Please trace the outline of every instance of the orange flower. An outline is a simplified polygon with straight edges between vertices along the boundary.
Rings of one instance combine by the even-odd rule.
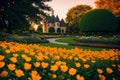
[[[0,68],[3,68],[5,66],[5,62],[1,61],[3,62],[0,62]]]
[[[5,56],[0,55],[0,61],[2,61],[5,57]]]
[[[27,63],[24,63],[24,69],[26,70],[30,70],[31,68],[31,64]]]
[[[98,68],[97,71],[100,75],[101,74],[103,73],[103,70]]]
[[[108,67],[109,68],[106,68],[107,73],[112,73],[114,71],[112,69]]]
[[[69,68],[65,65],[61,65],[60,68],[62,72],[66,72],[68,69]]]
[[[58,66],[56,65],[52,65],[50,69],[52,71],[57,71],[58,70]]]
[[[57,75],[56,74],[52,74],[53,79],[54,78],[57,78]]]
[[[78,62],[74,64],[77,66],[75,67],[79,67],[78,68],[82,65]]]
[[[31,61],[31,57],[26,57],[25,60],[26,62],[30,62]]]
[[[106,80],[106,77],[103,75],[100,74],[98,75],[100,80]]]
[[[60,56],[55,56],[54,59],[56,60],[60,60]]]
[[[18,54],[13,54],[13,56],[17,58],[18,56]]]
[[[16,57],[11,57],[10,60],[11,62],[16,63],[17,61]]]
[[[17,77],[21,77],[24,76],[24,72],[20,69],[16,69],[18,70],[15,70],[15,73]]]
[[[83,76],[77,75],[76,74],[76,79],[79,80],[85,80]]]
[[[48,63],[44,62],[41,63],[42,67],[43,69],[44,67],[44,69],[48,67]]]
[[[5,50],[6,54],[10,54],[10,50],[6,49],[8,50]]]
[[[8,73],[7,71],[3,71],[0,73],[0,77],[5,77],[9,74]]]
[[[84,63],[84,68],[89,68],[90,66],[91,65],[85,64]]]
[[[31,75],[31,78],[27,78],[30,80],[41,80],[42,77],[39,75],[37,71],[32,71],[30,75]]]
[[[36,67],[40,67],[40,62],[35,62],[34,65]]]
[[[71,75],[75,75],[77,71],[76,69],[72,68],[69,69],[69,74]]]
[[[15,64],[9,64],[7,65],[8,69],[12,71],[16,69],[15,66]]]

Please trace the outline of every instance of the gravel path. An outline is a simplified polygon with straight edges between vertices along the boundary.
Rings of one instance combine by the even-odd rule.
[[[49,38],[51,39],[46,39],[51,43],[57,44],[68,45],[68,43],[58,42],[56,40],[61,38]]]

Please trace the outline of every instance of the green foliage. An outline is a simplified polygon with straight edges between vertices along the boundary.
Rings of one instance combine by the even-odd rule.
[[[83,32],[116,32],[118,29],[118,22],[115,16],[116,15],[114,15],[109,11],[105,9],[96,9],[92,10],[86,13],[80,20],[79,27],[80,27],[80,31]]]
[[[49,33],[54,33],[55,31],[54,27],[50,27],[49,29]]]
[[[52,9],[47,5],[43,2],[47,2],[52,0],[0,0],[0,30],[3,31],[3,28],[7,29],[7,32],[10,33],[16,32],[20,32],[24,31],[29,30],[30,22],[28,21],[31,21],[35,23],[38,23],[41,19],[42,21],[43,17],[48,16],[47,12],[44,12],[44,10],[49,11]],[[8,23],[5,22],[7,21]]]

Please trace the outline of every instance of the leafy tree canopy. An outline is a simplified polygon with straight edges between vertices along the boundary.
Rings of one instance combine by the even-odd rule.
[[[43,17],[48,15],[47,12],[48,11],[52,9],[47,5],[44,3],[52,0],[0,0],[0,29],[1,31],[4,27],[5,28],[9,31],[16,29],[19,30],[25,30],[29,28],[30,21],[36,23],[38,23],[41,19],[42,21]]]
[[[109,10],[114,14],[117,16],[120,16],[120,0],[96,0],[95,3],[97,8],[104,8]]]
[[[69,26],[71,26],[75,25],[79,23],[79,18],[80,20],[81,16],[83,16],[84,13],[89,10],[92,9],[90,6],[86,5],[78,5],[76,6],[71,8],[67,13],[66,22],[67,22]]]

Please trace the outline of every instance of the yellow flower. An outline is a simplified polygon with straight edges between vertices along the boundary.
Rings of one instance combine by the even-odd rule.
[[[108,67],[109,68],[106,68],[107,73],[112,73],[114,71],[112,69]]]
[[[7,65],[8,69],[12,71],[16,69],[15,66],[15,64],[9,64]]]
[[[100,74],[98,75],[100,80],[106,80],[106,77],[103,75]]]
[[[54,78],[57,78],[57,75],[56,74],[52,74],[53,79]]]
[[[58,70],[58,66],[56,65],[52,65],[50,69],[52,71],[57,71]]]
[[[90,66],[91,65],[85,64],[84,63],[84,68],[89,68]]]
[[[0,61],[4,60],[5,56],[0,55]]]
[[[35,62],[34,65],[36,67],[40,67],[40,62]]]
[[[69,74],[71,75],[75,75],[77,71],[76,69],[72,68],[69,69]]]
[[[60,60],[60,56],[55,56],[54,59],[56,60]]]
[[[3,71],[0,73],[0,77],[5,77],[9,74],[8,73],[7,71]]]
[[[11,57],[10,60],[11,62],[16,63],[17,61],[16,57]]]
[[[24,76],[24,72],[20,69],[16,69],[18,70],[15,70],[15,73],[17,77],[21,77]]]
[[[30,62],[31,61],[31,57],[26,57],[25,60],[26,62]]]
[[[69,68],[65,65],[61,65],[60,68],[62,72],[66,72],[68,69]]]
[[[78,62],[74,64],[77,66],[75,67],[79,67],[78,68],[82,65]]]
[[[48,63],[44,62],[41,63],[42,67],[43,69],[44,67],[44,69],[48,67]]]
[[[97,71],[100,75],[101,74],[103,73],[103,70],[98,68]]]
[[[83,76],[77,75],[76,74],[76,79],[79,80],[85,80]]]
[[[30,75],[31,75],[31,78],[28,78],[28,80],[41,80],[42,77],[39,75],[37,71],[32,71]]]
[[[10,50],[6,49],[8,50],[5,50],[6,54],[10,54]]]
[[[13,56],[17,58],[18,56],[18,54],[13,54]]]
[[[0,62],[0,68],[3,68],[5,66],[5,62],[1,61],[3,62]]]
[[[26,70],[30,70],[31,68],[31,64],[27,63],[24,63],[24,69]]]

